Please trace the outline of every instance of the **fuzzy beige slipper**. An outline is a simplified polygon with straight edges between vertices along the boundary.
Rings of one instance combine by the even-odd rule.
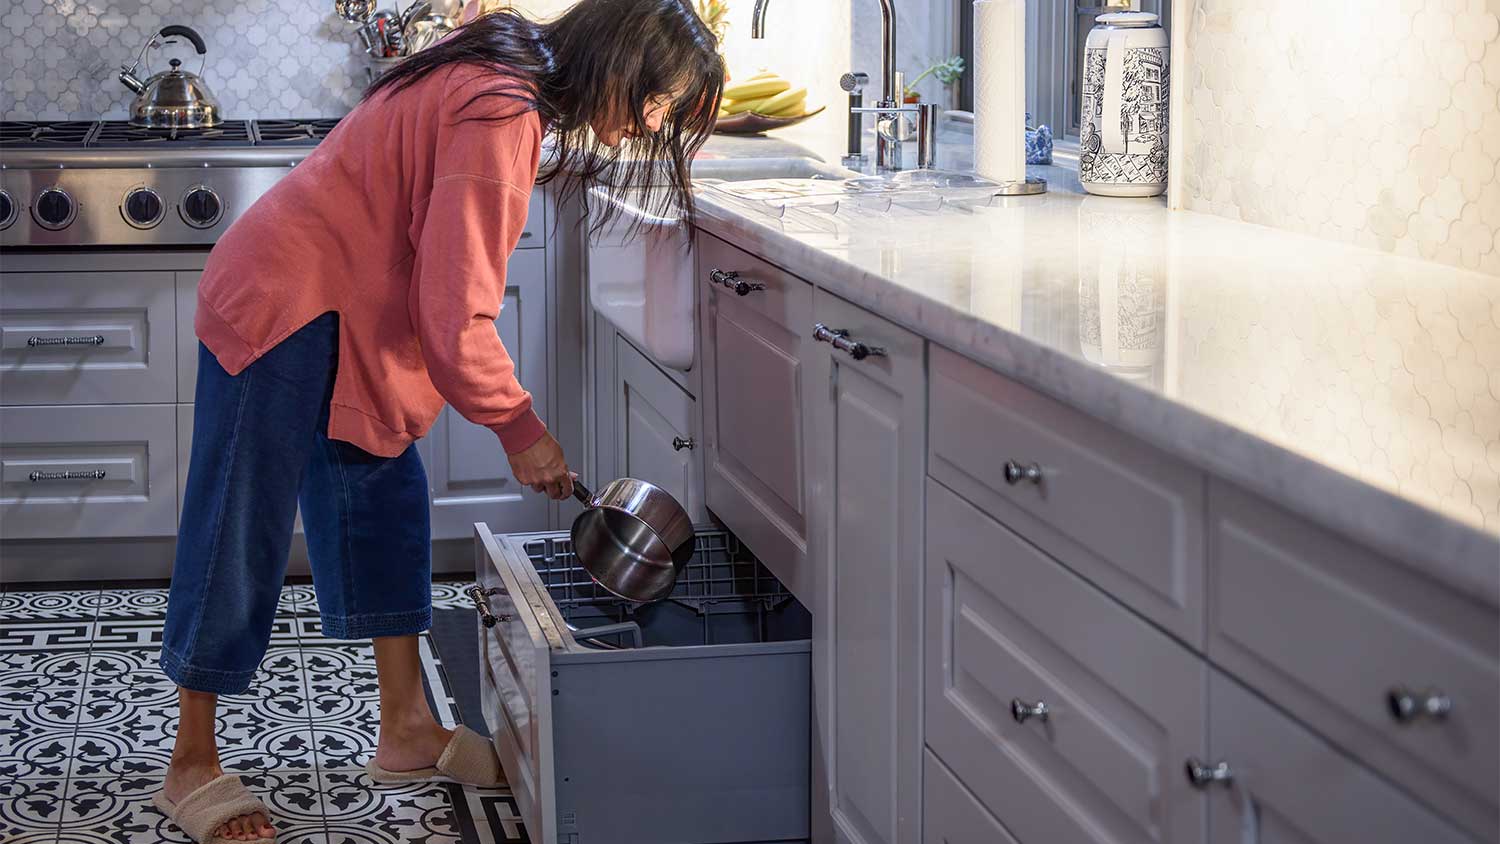
[[[184,833],[200,844],[245,844],[239,840],[222,837],[213,834],[217,828],[233,818],[258,812],[270,819],[270,814],[263,802],[252,794],[237,775],[227,774],[220,776],[192,792],[179,803],[174,804],[160,791],[152,797],[153,804],[180,827]],[[270,844],[275,838],[249,839],[249,844]]]
[[[490,740],[463,726],[459,726],[434,767],[398,772],[388,771],[378,766],[372,758],[364,768],[372,781],[381,784],[396,784],[427,781],[452,782],[483,787],[495,787],[506,783]]]

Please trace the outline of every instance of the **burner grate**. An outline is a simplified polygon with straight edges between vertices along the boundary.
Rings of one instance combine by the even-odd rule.
[[[286,146],[315,145],[327,136],[340,121],[336,118],[313,118],[311,119],[281,119],[252,121],[251,126],[255,145],[260,146]]]
[[[97,123],[92,121],[0,121],[0,147],[11,148],[40,147],[83,147],[89,140]]]
[[[93,148],[126,147],[158,145],[184,148],[222,146],[248,146],[252,143],[249,125],[246,121],[228,121],[212,128],[188,129],[161,129],[137,127],[123,121],[105,121],[99,124],[100,128],[88,145]]]

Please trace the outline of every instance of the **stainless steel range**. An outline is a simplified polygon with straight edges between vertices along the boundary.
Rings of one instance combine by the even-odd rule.
[[[0,122],[0,247],[206,246],[334,128],[337,119],[228,121],[209,129],[146,129],[122,121],[64,122]]]

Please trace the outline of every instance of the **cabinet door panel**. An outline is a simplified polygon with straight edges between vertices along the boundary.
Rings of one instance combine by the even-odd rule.
[[[621,410],[615,424],[618,440],[617,452],[621,461],[617,474],[651,482],[675,497],[695,523],[704,521],[701,484],[701,462],[696,459],[697,433],[695,401],[621,336],[616,334],[618,377],[615,400]]]
[[[1206,668],[1201,659],[942,486],[929,481],[925,602],[926,741],[1018,839],[1027,842],[1196,842],[1202,839],[1205,819],[1203,799],[1181,775],[1183,760],[1205,748]],[[1046,705],[1046,717],[1016,712],[1017,706]]]
[[[1230,786],[1212,786],[1210,810],[1213,842],[1253,841],[1262,844],[1455,844],[1473,840],[1364,767],[1341,753],[1224,675],[1212,673],[1210,699],[1212,760],[1226,762],[1235,776]]]
[[[827,323],[886,353],[859,361],[825,344],[809,345],[808,429],[815,447],[809,455],[812,562],[816,568],[815,675],[827,698],[820,700],[828,796],[834,829],[843,840],[869,844],[914,841],[921,836],[920,623],[920,568],[925,427],[924,345],[920,338],[820,290],[815,296],[815,322]]]
[[[420,447],[431,487],[432,535],[435,540],[469,538],[476,522],[487,522],[497,532],[533,531],[548,528],[547,499],[514,481],[506,456],[496,435],[485,427],[471,423],[449,407],[445,409]],[[495,327],[515,364],[517,379],[532,393],[535,412],[546,421],[548,409],[546,350],[545,251],[517,249],[510,261],[504,304]]]
[[[197,296],[197,287],[202,272],[177,272],[175,276],[176,316],[176,342],[177,372],[176,395],[179,402],[192,403],[195,399],[199,341],[196,336],[194,325]]]
[[[1500,830],[1500,671],[1500,614],[1480,596],[1452,591],[1413,569],[1337,537],[1224,483],[1211,485],[1210,632],[1209,653],[1214,662],[1295,714],[1323,735],[1390,778],[1409,782],[1414,793],[1480,835]],[[1421,718],[1406,724],[1392,716],[1387,695],[1396,687],[1419,693],[1436,688],[1453,702],[1452,711],[1441,720]]]
[[[802,453],[804,336],[811,330],[812,286],[708,235],[701,236],[699,257],[700,309],[705,495],[707,507],[728,527],[804,602],[811,601],[812,577],[805,564],[807,549],[807,522]],[[713,280],[715,270],[738,273],[741,281],[760,286],[741,295]]]

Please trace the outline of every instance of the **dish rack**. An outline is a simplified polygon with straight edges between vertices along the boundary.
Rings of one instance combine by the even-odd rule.
[[[571,540],[565,534],[536,536],[520,544],[526,556],[536,570],[542,586],[580,644],[609,648],[727,644],[786,639],[806,632],[787,629],[788,625],[799,626],[806,611],[796,604],[792,593],[730,533],[714,530],[697,531],[693,556],[681,571],[672,594],[662,601],[643,605],[612,596],[591,578],[573,552]]]

